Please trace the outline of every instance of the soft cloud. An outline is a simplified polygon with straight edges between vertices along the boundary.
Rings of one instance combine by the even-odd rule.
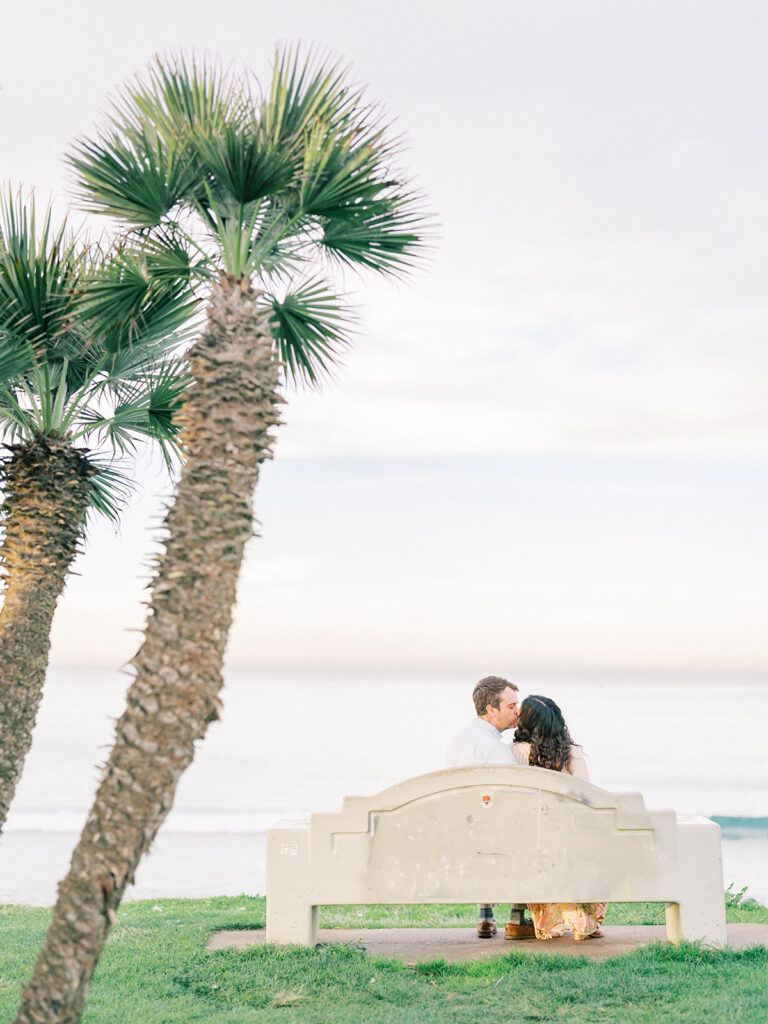
[[[367,311],[366,337],[322,395],[291,395],[280,447],[282,456],[475,452],[609,452],[749,456],[768,450],[768,357],[760,326],[768,317],[768,304],[731,305],[729,300],[682,301],[671,291],[650,297],[645,286],[630,287],[625,268],[620,275],[603,266],[596,280],[545,289],[545,275],[518,285],[510,268],[505,289],[501,274],[490,289],[434,282],[417,293],[402,290],[387,300],[376,291]]]

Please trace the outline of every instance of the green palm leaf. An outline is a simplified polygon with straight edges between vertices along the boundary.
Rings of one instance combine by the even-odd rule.
[[[324,376],[329,375],[333,367],[338,364],[342,351],[350,345],[350,330],[355,320],[354,313],[341,305],[337,297],[321,279],[314,278],[280,300],[270,295],[265,296],[271,305],[271,321],[273,337],[288,378],[295,384],[302,380],[316,383]]]
[[[184,394],[190,382],[186,360],[177,358],[160,362],[146,362],[130,378],[126,377],[113,388],[116,401],[113,410],[103,412],[94,407],[83,410],[79,436],[97,434],[123,454],[134,450],[138,439],[143,437],[155,441],[169,467],[178,455],[178,445],[176,439],[178,428],[175,418],[182,406]]]
[[[305,213],[320,216],[331,216],[338,210],[344,210],[353,205],[376,199],[390,183],[382,176],[381,151],[382,131],[374,132],[360,142],[347,136],[338,136],[328,132],[323,122],[317,122],[307,139],[300,197],[301,207]]]
[[[322,121],[330,132],[338,133],[345,125],[360,121],[361,107],[361,91],[349,85],[347,73],[338,62],[317,61],[310,53],[304,60],[298,47],[289,47],[276,55],[269,95],[261,108],[262,123],[266,134],[276,145],[293,148],[299,157],[303,148],[303,141],[313,124]]]
[[[114,106],[109,128],[98,135],[96,141],[81,141],[67,158],[75,173],[77,184],[86,199],[86,209],[106,214],[135,226],[154,227],[161,224],[178,203],[204,199],[203,178],[197,147],[194,143],[201,131],[211,132],[226,123],[239,102],[237,93],[214,68],[194,62],[189,67],[182,58],[166,63],[158,58],[151,64],[146,82],[140,75],[120,96]]]
[[[115,108],[113,122],[119,131],[137,131],[144,123],[150,123],[167,139],[204,133],[226,125],[244,109],[243,96],[244,82],[226,77],[218,63],[193,57],[190,61],[180,54],[166,59],[157,56],[150,62],[146,76],[139,75],[123,92]]]
[[[37,359],[33,345],[22,335],[16,332],[0,328],[0,384],[18,378],[27,376],[35,367]]]
[[[12,443],[19,441],[30,436],[35,432],[36,424],[36,419],[31,411],[22,407],[17,396],[12,389],[0,384],[0,433]]]
[[[50,208],[39,223],[34,204],[25,204],[20,195],[15,196],[9,192],[0,205],[0,329],[22,337],[36,349],[43,348],[46,355],[66,355],[83,342],[73,313],[87,268],[87,251],[63,224],[58,233],[52,229]]]
[[[150,227],[158,225],[188,192],[198,177],[197,169],[192,164],[192,155],[183,140],[166,142],[148,125],[126,138],[113,132],[102,135],[96,142],[83,142],[70,154],[69,163],[75,172],[77,185],[89,198],[85,208],[90,212],[107,214],[131,225]]]
[[[321,245],[329,256],[344,265],[353,268],[363,267],[382,273],[399,273],[412,267],[425,252],[427,246],[424,219],[414,208],[410,196],[394,196],[336,211],[332,218],[327,218],[324,224]]]
[[[180,330],[188,326],[196,311],[196,301],[188,280],[178,275],[173,278],[156,276],[150,260],[140,253],[121,251],[106,261],[88,284],[80,303],[80,309],[89,329],[91,343],[98,342],[107,353],[117,353],[126,347],[164,342],[166,347],[181,342]]]
[[[273,144],[262,130],[258,122],[243,120],[243,123],[227,124],[215,132],[199,133],[194,141],[202,166],[209,176],[214,194],[226,196],[244,205],[284,189],[292,181],[294,174],[294,163],[289,152]]]
[[[134,485],[127,473],[116,466],[113,460],[91,455],[89,461],[94,472],[90,482],[90,506],[91,510],[114,522],[118,521],[121,513],[134,489]]]

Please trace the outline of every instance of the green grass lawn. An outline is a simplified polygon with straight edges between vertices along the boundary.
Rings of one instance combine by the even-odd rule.
[[[334,945],[315,950],[261,946],[242,951],[207,952],[207,937],[221,929],[264,927],[265,900],[245,896],[236,898],[148,901],[123,905],[95,976],[84,1019],[87,1024],[252,1024],[368,1024],[460,1024],[550,1021],[572,1024],[602,1021],[636,1024],[668,1021],[677,1024],[764,1024],[768,1019],[768,950],[763,946],[744,951],[708,951],[688,943],[675,948],[659,944],[604,962],[555,955],[529,956],[513,950],[488,960],[449,965],[440,960],[412,967],[391,959],[367,958],[362,950]],[[10,1021],[48,923],[49,910],[8,906],[0,908],[0,1020]],[[463,906],[325,908],[321,913],[321,927],[473,926],[477,909]],[[606,924],[662,923],[664,907],[652,904],[611,906]],[[768,923],[768,910],[742,895],[729,897],[728,920]]]

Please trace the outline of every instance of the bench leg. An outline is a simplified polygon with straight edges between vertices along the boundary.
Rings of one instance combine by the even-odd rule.
[[[719,827],[707,820],[706,825],[696,822],[679,827],[679,864],[684,875],[678,900],[667,904],[666,913],[667,937],[670,942],[677,943],[682,940],[693,941],[700,940],[710,946],[724,946],[727,941],[722,865]]]
[[[318,907],[299,900],[289,902],[283,901],[276,903],[268,897],[267,908],[267,922],[266,939],[268,943],[285,944],[294,944],[314,948],[318,939]]]
[[[676,944],[682,940],[693,941],[700,940],[710,946],[724,946],[727,940],[724,904],[721,900],[705,900],[700,893],[678,903],[670,903],[666,905],[666,919],[667,937],[669,941]]]
[[[302,945],[312,948],[316,945],[318,937],[318,907],[311,904],[307,891],[309,879],[309,856],[307,831],[299,829],[281,829],[268,832],[267,841],[267,918],[266,939],[269,943]]]

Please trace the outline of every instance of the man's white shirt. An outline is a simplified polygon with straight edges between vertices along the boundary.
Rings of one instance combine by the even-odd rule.
[[[501,740],[501,734],[492,724],[479,717],[456,734],[450,742],[447,750],[446,767],[455,767],[477,765],[500,764],[518,765],[517,761],[509,746]]]

